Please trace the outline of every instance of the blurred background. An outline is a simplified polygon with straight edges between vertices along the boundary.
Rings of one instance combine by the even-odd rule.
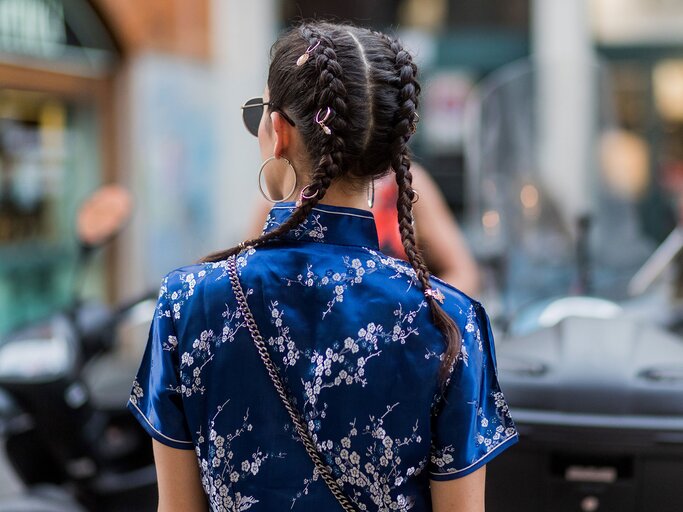
[[[601,176],[614,182],[629,180],[618,192],[632,200],[636,226],[650,244],[660,243],[676,224],[676,192],[683,173],[683,7],[677,0],[504,1],[386,0],[363,2],[256,0],[247,3],[225,0],[150,0],[143,3],[126,0],[0,0],[0,317],[0,333],[48,313],[71,299],[69,281],[75,265],[74,218],[79,203],[101,183],[118,182],[134,192],[135,218],[88,274],[88,293],[115,301],[156,286],[164,272],[240,240],[246,228],[243,219],[256,193],[257,145],[242,127],[239,107],[246,98],[261,94],[266,76],[269,47],[279,30],[301,17],[321,16],[397,32],[417,54],[424,86],[419,135],[413,147],[417,157],[437,181],[455,215],[464,223],[470,214],[486,214],[490,232],[496,217],[480,188],[486,180],[495,157],[514,169],[519,192],[541,163],[551,165],[544,173],[547,190],[567,190],[567,183],[576,182],[561,215],[580,215],[595,201],[581,187]],[[495,130],[512,131],[528,140],[487,140],[466,131],[466,102],[482,79],[515,62],[518,85],[504,104],[518,107],[517,113],[497,109]],[[597,122],[617,130],[610,141],[623,157],[601,169],[588,167]],[[465,161],[468,135],[475,138],[471,175]],[[515,116],[527,123],[521,131],[508,129]],[[537,84],[543,94],[531,94],[524,82]],[[530,119],[556,129],[534,130]],[[490,162],[475,158],[483,152]]]
[[[320,16],[397,32],[417,55],[424,86],[420,130],[413,147],[417,157],[439,184],[454,214],[464,224],[486,218],[489,258],[498,233],[492,174],[513,176],[516,195],[525,189],[531,225],[547,213],[534,191],[540,185],[554,202],[565,228],[594,207],[597,196],[595,182],[602,181],[631,203],[634,226],[644,244],[657,245],[671,231],[677,218],[676,197],[683,172],[683,7],[677,0],[498,1],[386,0],[363,2],[256,0],[247,3],[225,0],[150,0],[143,3],[126,0],[0,0],[0,329],[0,333],[49,313],[70,300],[70,279],[75,267],[74,220],[79,203],[101,183],[122,183],[134,193],[136,211],[131,223],[88,273],[87,293],[116,302],[158,285],[160,277],[170,269],[240,240],[246,229],[243,219],[256,193],[257,146],[242,127],[239,107],[246,98],[261,94],[266,76],[269,47],[280,29],[300,18]],[[492,87],[498,92],[485,98],[487,139],[466,119],[468,97]],[[612,130],[612,162],[594,163],[598,126]],[[470,173],[465,160],[470,143]]]
[[[419,128],[413,144],[414,155],[434,179],[464,231],[483,275],[480,296],[502,333],[524,334],[539,324],[542,308],[525,317],[528,307],[557,297],[596,296],[675,331],[680,294],[675,256],[682,242],[675,236],[683,190],[683,1],[675,0],[255,0],[0,0],[0,338],[72,305],[77,288],[79,297],[115,305],[156,289],[164,273],[243,239],[257,194],[258,146],[242,125],[240,105],[264,90],[270,46],[280,30],[303,18],[322,17],[397,33],[417,57],[423,86]],[[115,240],[95,254],[84,273],[75,222],[80,205],[98,186],[119,183],[133,193],[134,213]],[[590,302],[582,310],[607,311]]]

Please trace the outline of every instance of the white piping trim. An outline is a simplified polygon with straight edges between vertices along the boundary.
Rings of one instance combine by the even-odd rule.
[[[444,476],[451,475],[463,472],[475,466],[490,455],[503,446],[511,440],[519,436],[517,432],[503,442],[499,444],[492,450],[488,452],[477,460],[468,466],[464,468],[443,473],[436,473],[430,471],[430,474],[437,476]]]
[[[158,434],[164,438],[171,441],[178,443],[185,444],[193,444],[193,441],[184,441],[175,439],[167,436],[155,428],[150,421],[135,403],[133,403],[129,398],[129,403],[133,405],[135,408],[145,420],[150,427]]]
[[[338,212],[330,211],[314,207],[312,210],[330,214],[346,216],[350,216],[362,218],[371,220],[375,220],[373,216],[366,216],[357,214],[342,212]],[[270,209],[294,209],[294,206],[275,206]]]

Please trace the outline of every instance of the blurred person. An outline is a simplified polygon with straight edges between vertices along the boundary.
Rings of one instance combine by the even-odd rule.
[[[494,346],[487,314],[479,303],[447,284],[432,278],[415,240],[412,205],[415,199],[407,144],[416,126],[419,89],[412,57],[390,36],[347,25],[308,23],[285,32],[274,44],[264,97],[248,101],[242,109],[246,126],[258,139],[264,168],[271,167],[262,193],[275,202],[262,235],[168,274],[163,281],[148,344],[128,406],[153,438],[161,512],[211,510],[398,510],[466,512],[484,511],[485,464],[517,441],[517,434],[496,377]],[[398,224],[408,263],[380,253],[374,218],[366,206],[369,185],[389,172],[398,184]]]
[[[413,188],[419,196],[413,207],[418,246],[424,254],[428,268],[438,277],[469,295],[476,296],[479,291],[479,270],[459,227],[437,186],[424,168],[413,163],[410,168],[413,179]],[[373,184],[368,201],[376,223],[380,249],[383,253],[399,259],[408,260],[399,232],[396,205],[398,198],[398,188],[391,176],[386,176]],[[254,219],[248,233],[248,237],[256,237],[260,235],[271,205],[263,199],[257,203]]]

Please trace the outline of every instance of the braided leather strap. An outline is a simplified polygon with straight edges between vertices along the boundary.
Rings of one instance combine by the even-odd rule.
[[[334,478],[330,469],[323,461],[307,428],[289,396],[283,383],[277,368],[273,363],[248,305],[246,297],[240,284],[235,263],[237,257],[233,255],[227,259],[227,264],[230,281],[239,306],[251,335],[252,339],[267,370],[269,376],[281,400],[284,405],[307,452],[322,478],[343,509],[347,512],[357,512],[344,494],[340,486]]]

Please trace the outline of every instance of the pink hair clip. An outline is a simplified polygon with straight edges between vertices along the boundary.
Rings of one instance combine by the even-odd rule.
[[[308,195],[305,193],[309,188],[311,185],[310,184],[306,186],[301,190],[299,198],[296,203],[296,206],[299,207],[301,206],[304,200],[309,200],[315,198],[318,194],[318,190],[315,191],[315,193]]]
[[[325,124],[329,119],[331,115],[332,111],[330,107],[327,107],[324,117],[323,116],[321,120],[321,115],[324,109],[320,109],[316,114],[315,119],[315,123],[319,124],[325,134],[330,135],[332,132],[330,128]]]
[[[438,289],[431,288],[427,288],[426,290],[425,288],[424,294],[426,297],[430,297],[435,300],[436,300],[442,304],[444,303],[445,297],[442,292]]]
[[[303,54],[297,59],[296,63],[297,67],[299,67],[303,65],[309,60],[310,56],[310,55],[320,44],[320,40],[317,41],[317,42],[309,46]]]

